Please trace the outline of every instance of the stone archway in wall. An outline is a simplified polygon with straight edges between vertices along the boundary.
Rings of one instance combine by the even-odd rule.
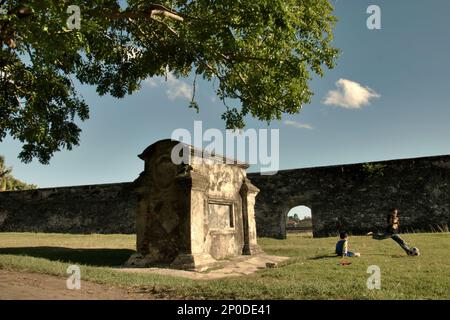
[[[292,232],[292,233],[307,232],[312,232],[312,211],[309,207],[302,205],[297,206],[293,207],[288,211],[286,219],[286,229],[287,233]]]
[[[300,207],[304,207],[309,208],[311,213],[311,217],[313,217],[313,213],[312,196],[307,193],[302,195],[300,191],[298,194],[291,194],[285,198],[284,205],[282,206],[281,217],[281,223],[280,227],[281,233],[281,237],[279,238],[286,239],[287,230],[286,225],[287,227],[287,220],[289,212],[294,208]]]
[[[313,200],[315,199],[316,195],[312,192],[303,192],[291,186],[294,191],[288,192],[278,189],[261,189],[262,195],[257,197],[255,206],[257,229],[259,236],[264,237],[268,237],[280,239],[286,239],[286,226],[288,214],[291,209],[301,205],[311,209],[313,221],[314,225],[314,214],[316,213]]]

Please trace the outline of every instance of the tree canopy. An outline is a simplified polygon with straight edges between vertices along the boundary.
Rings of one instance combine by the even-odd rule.
[[[314,73],[322,76],[324,67],[333,68],[338,52],[331,44],[335,18],[332,14],[333,8],[327,0],[229,0],[225,1],[195,0],[148,1],[140,0],[119,1],[115,0],[44,0],[36,1],[0,0],[4,12],[0,14],[0,141],[9,135],[22,142],[23,148],[19,156],[22,161],[28,162],[35,158],[47,164],[54,152],[78,145],[80,129],[75,122],[89,119],[89,107],[77,92],[73,80],[77,79],[82,84],[94,85],[99,95],[108,94],[120,98],[139,90],[141,82],[147,78],[171,73],[178,77],[193,76],[215,81],[217,95],[224,103],[223,118],[228,128],[243,128],[246,115],[269,122],[285,114],[296,114],[312,97],[308,83]],[[67,22],[71,15],[68,6],[78,5],[81,15],[80,28],[70,28]],[[199,108],[193,95],[190,107]]]

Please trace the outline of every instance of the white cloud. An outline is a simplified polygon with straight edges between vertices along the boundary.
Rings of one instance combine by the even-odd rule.
[[[312,130],[313,128],[310,124],[302,123],[295,121],[290,120],[286,120],[285,119],[284,124],[288,126],[292,126],[296,128],[303,129],[305,129]]]
[[[153,78],[146,78],[144,82],[150,86],[152,88],[157,87],[158,85],[157,81]]]
[[[178,98],[184,98],[190,100],[192,97],[192,90],[191,86],[190,86],[184,82],[176,78],[173,74],[169,73],[167,76],[167,83],[168,87],[166,91],[166,95],[168,96],[169,100],[175,100]]]
[[[179,98],[183,99],[192,100],[192,87],[185,82],[181,80],[176,78],[172,73],[167,73],[167,81],[164,77],[152,78],[148,78],[143,82],[147,84],[152,88],[155,88],[161,85],[166,87],[165,92],[169,100],[173,101]]]
[[[371,99],[380,97],[380,95],[373,90],[368,87],[365,87],[358,83],[350,80],[344,79],[340,79],[336,82],[337,90],[330,90],[323,101],[324,104],[329,105],[333,105],[345,108],[352,109],[358,109],[365,105],[369,104]]]

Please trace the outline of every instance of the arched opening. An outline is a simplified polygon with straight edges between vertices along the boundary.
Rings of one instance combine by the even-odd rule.
[[[290,209],[287,215],[286,224],[286,232],[292,233],[303,232],[312,232],[313,228],[312,223],[312,213],[310,208],[304,205],[300,205]]]

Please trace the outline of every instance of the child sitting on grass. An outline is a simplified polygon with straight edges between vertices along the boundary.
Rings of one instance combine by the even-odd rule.
[[[359,257],[361,253],[348,251],[348,236],[347,232],[341,232],[340,235],[340,240],[336,243],[336,247],[335,252],[338,256],[345,257],[345,256],[350,257]]]

